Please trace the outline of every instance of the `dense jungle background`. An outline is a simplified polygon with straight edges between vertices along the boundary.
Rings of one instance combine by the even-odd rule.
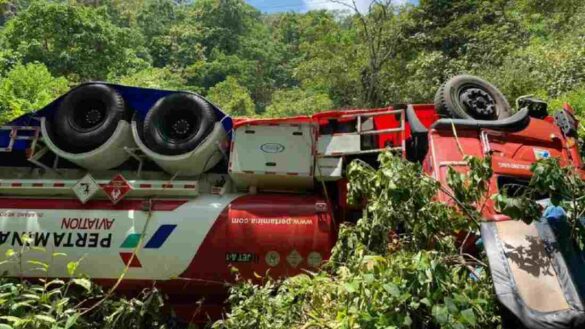
[[[560,100],[569,100],[580,112],[585,106],[582,97],[585,93],[585,2],[577,0],[451,0],[421,0],[419,4],[395,5],[388,0],[374,2],[368,12],[355,10],[348,0],[347,10],[264,14],[242,0],[77,0],[61,1],[1,0],[0,5],[0,119],[4,121],[42,106],[77,83],[89,80],[104,80],[132,85],[191,90],[208,97],[233,115],[284,116],[347,107],[378,107],[396,103],[431,101],[437,87],[450,76],[459,73],[470,73],[484,77],[498,86],[512,102],[520,95],[535,94],[552,102],[558,108]]]

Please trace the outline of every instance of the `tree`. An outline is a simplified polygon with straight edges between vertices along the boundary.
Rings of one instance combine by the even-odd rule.
[[[378,106],[385,105],[387,101],[383,94],[383,90],[384,80],[382,76],[382,71],[387,63],[398,58],[409,38],[409,29],[406,28],[410,22],[409,16],[405,15],[401,15],[399,10],[392,4],[392,0],[372,0],[369,7],[369,11],[365,14],[360,11],[355,0],[352,0],[351,5],[343,1],[334,1],[334,2],[345,5],[353,11],[354,23],[353,27],[357,32],[359,37],[363,41],[362,48],[366,59],[360,71],[362,88],[362,104],[370,106]]]
[[[255,20],[259,19],[259,12],[242,0],[201,0],[195,2],[193,14],[193,19],[202,30],[203,36],[203,44],[209,52],[216,49],[229,54],[233,53],[239,48],[240,36],[245,34],[251,26]]]
[[[305,16],[298,21],[298,38],[286,31],[288,38],[292,38],[292,48],[298,42],[297,56],[291,59],[296,65],[293,69],[293,76],[298,79],[300,85],[305,89],[318,90],[328,95],[338,107],[363,105],[363,87],[360,76],[366,60],[361,42],[355,30],[343,28],[332,14],[324,11],[319,11]]]
[[[304,115],[310,115],[320,111],[330,110],[335,106],[327,94],[298,88],[293,88],[286,90],[278,90],[274,92],[271,104],[266,108],[265,116],[270,117],[278,117]]]
[[[182,68],[204,58],[204,46],[201,44],[203,39],[203,31],[198,22],[194,16],[192,6],[183,5],[171,0],[149,0],[144,2],[143,6],[137,11],[136,19],[136,25],[140,30],[145,39],[145,43],[153,60],[153,65],[156,67],[170,66],[176,68]]]
[[[142,36],[129,29],[117,27],[110,22],[104,10],[94,8],[61,3],[54,3],[37,1],[14,18],[8,22],[2,32],[4,46],[21,53],[25,63],[37,61],[44,63],[53,74],[66,76],[72,80],[104,79],[111,74],[122,74],[133,68],[147,66],[149,59],[141,44]]]
[[[203,47],[205,56],[189,67],[187,75],[191,84],[209,88],[231,76],[235,78],[248,89],[256,104],[258,111],[262,111],[270,99],[271,93],[285,81],[290,80],[290,72],[285,72],[282,63],[285,62],[283,49],[279,43],[274,41],[267,26],[261,19],[260,13],[255,9],[241,0],[205,0],[195,2],[193,9],[189,11],[189,19],[194,22]]]
[[[232,116],[243,116],[250,117],[255,115],[255,106],[249,92],[245,87],[241,86],[235,78],[229,76],[226,80],[217,84],[213,87],[209,89],[207,96],[210,100],[219,106],[223,110]]]
[[[248,86],[252,84],[254,79],[262,78],[255,75],[257,65],[256,61],[241,58],[235,55],[228,55],[218,51],[214,51],[208,60],[200,60],[194,63],[185,69],[185,76],[189,84],[200,87],[204,89],[208,89],[225,80],[230,76],[234,77],[244,85]]]
[[[1,76],[5,75],[7,71],[11,70],[15,65],[19,64],[22,60],[22,55],[10,49],[2,49],[4,50],[0,50],[0,76]]]
[[[190,89],[186,84],[185,80],[177,73],[173,72],[167,68],[154,68],[150,67],[122,77],[113,80],[116,82],[127,85],[151,88],[157,88],[175,90],[179,90]]]
[[[68,83],[66,79],[62,77],[53,77],[45,65],[38,63],[30,63],[28,64],[18,64],[0,80],[0,124],[5,123],[28,112],[40,109],[65,92],[68,88]]]

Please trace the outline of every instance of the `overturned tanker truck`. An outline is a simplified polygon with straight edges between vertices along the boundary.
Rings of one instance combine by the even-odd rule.
[[[493,85],[473,76],[455,76],[438,89],[435,104],[396,105],[387,108],[332,111],[290,118],[259,119],[231,118],[210,102],[195,93],[148,89],[97,82],[79,85],[40,110],[16,119],[0,128],[0,253],[26,245],[42,247],[49,253],[33,248],[22,257],[50,263],[48,276],[67,278],[66,263],[81,259],[78,270],[108,288],[124,277],[117,291],[132,294],[154,283],[169,296],[176,315],[190,321],[197,299],[206,297],[202,315],[216,317],[223,311],[227,282],[234,280],[230,268],[235,265],[244,278],[269,271],[272,276],[290,276],[319,267],[328,257],[336,239],[338,223],[358,217],[360,210],[346,203],[347,183],[343,170],[352,159],[359,159],[375,165],[377,153],[392,149],[410,161],[421,162],[426,172],[445,184],[448,166],[465,166],[457,145],[463,145],[468,154],[480,157],[491,154],[493,163],[492,192],[509,184],[525,184],[531,175],[530,164],[543,157],[558,157],[563,164],[584,169],[575,140],[578,123],[569,106],[548,117],[545,103],[525,97],[515,114],[504,97]],[[543,247],[558,239],[545,221],[529,225],[506,218],[490,206],[483,208],[482,235],[499,301],[528,328],[576,328],[584,325],[583,284],[560,253]],[[549,271],[522,267],[509,255],[511,248],[527,248],[546,259],[538,263]],[[37,277],[46,275],[24,265],[6,263],[0,270],[12,276]],[[51,257],[52,252],[67,254],[61,257]]]

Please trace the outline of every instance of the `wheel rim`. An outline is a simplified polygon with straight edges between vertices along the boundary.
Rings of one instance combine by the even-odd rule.
[[[460,102],[468,113],[473,117],[479,119],[495,120],[498,116],[495,99],[485,90],[474,86],[472,87],[462,88],[459,94],[459,98]]]
[[[106,121],[107,105],[99,99],[84,99],[76,104],[72,115],[69,120],[72,127],[77,131],[84,132],[92,131],[102,125]]]
[[[162,137],[165,142],[175,144],[183,142],[187,140],[197,133],[198,128],[198,119],[191,111],[184,109],[171,109],[163,116],[158,128],[159,135]]]

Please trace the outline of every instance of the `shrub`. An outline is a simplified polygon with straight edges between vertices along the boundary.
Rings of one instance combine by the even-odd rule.
[[[16,64],[0,81],[0,124],[7,122],[19,116],[31,111],[37,110],[46,105],[58,96],[66,91],[68,87],[68,83],[66,79],[61,77],[53,77],[44,64],[37,63],[24,64]]]
[[[101,287],[94,284],[86,277],[75,272],[80,262],[71,262],[67,264],[69,278],[57,279],[49,279],[42,274],[49,272],[50,264],[35,260],[25,260],[24,254],[34,251],[47,253],[43,248],[26,246],[27,237],[24,237],[24,246],[18,251],[9,249],[6,254],[6,259],[0,263],[0,267],[6,265],[15,265],[23,269],[24,261],[28,267],[32,266],[39,273],[40,279],[26,280],[10,277],[0,277],[0,329],[67,329],[71,328],[82,329],[116,329],[120,328],[129,329],[172,329],[170,313],[164,311],[165,300],[163,295],[154,287],[142,291],[138,297],[128,299],[104,293]],[[59,253],[53,253],[52,257],[62,257],[66,255]]]
[[[228,76],[226,80],[217,84],[208,91],[208,98],[219,106],[230,115],[235,116],[246,116],[250,117],[255,115],[255,106],[248,89],[239,84],[235,78]]]

